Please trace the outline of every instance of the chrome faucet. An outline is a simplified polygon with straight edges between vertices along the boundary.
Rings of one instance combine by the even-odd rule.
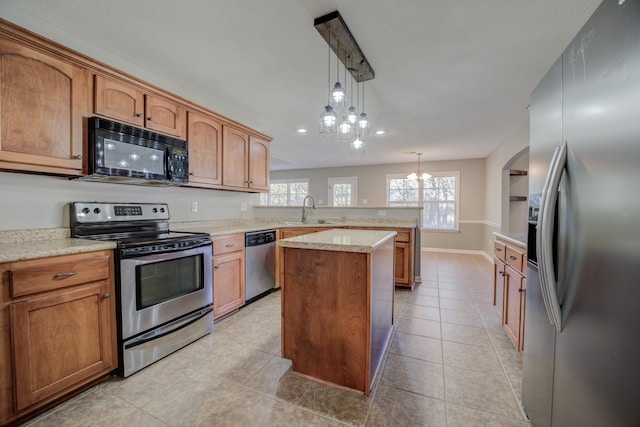
[[[302,215],[301,222],[306,222],[308,211],[306,208],[306,205],[307,199],[311,198],[312,204],[311,208],[315,210],[315,201],[313,197],[314,196],[308,195],[303,199],[302,210]]]

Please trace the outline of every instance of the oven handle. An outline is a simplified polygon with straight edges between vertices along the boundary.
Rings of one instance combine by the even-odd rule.
[[[208,245],[203,245],[198,247],[186,249],[187,248],[182,248],[171,251],[163,251],[163,252],[145,255],[128,255],[126,252],[126,248],[120,251],[122,261],[132,262],[137,265],[182,258],[190,256],[203,254],[207,258],[212,256],[212,247],[210,242]]]
[[[209,306],[185,317],[165,325],[139,336],[127,343],[124,347],[126,349],[132,348],[160,338],[182,329],[196,322],[202,318],[212,313],[213,307]]]

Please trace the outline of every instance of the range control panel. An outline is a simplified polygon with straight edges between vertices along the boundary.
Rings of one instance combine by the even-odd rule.
[[[71,205],[71,215],[72,223],[98,223],[120,221],[145,220],[169,220],[169,211],[167,203],[117,203],[95,202],[73,202]]]

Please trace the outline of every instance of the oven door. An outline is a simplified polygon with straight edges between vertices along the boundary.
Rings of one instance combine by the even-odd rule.
[[[212,304],[212,245],[173,252],[121,259],[120,263],[121,271],[119,288],[122,320],[122,340],[159,327],[180,317]]]

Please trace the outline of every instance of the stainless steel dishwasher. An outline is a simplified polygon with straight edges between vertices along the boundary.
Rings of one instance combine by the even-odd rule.
[[[245,275],[246,291],[245,298],[247,304],[256,300],[271,292],[275,285],[275,268],[276,230],[257,231],[245,234],[246,277]]]

